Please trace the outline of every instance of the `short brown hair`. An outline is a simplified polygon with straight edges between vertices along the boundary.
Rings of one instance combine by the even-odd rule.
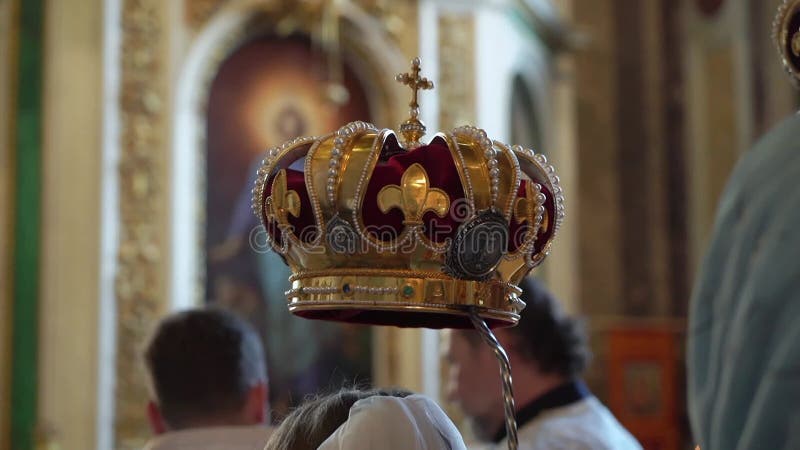
[[[175,430],[190,427],[193,423],[213,417],[235,415],[244,405],[248,390],[256,384],[267,382],[266,366],[260,342],[255,331],[242,319],[230,312],[215,308],[198,308],[175,313],[162,320],[148,343],[144,356],[153,394],[165,421]]]
[[[583,320],[566,314],[561,308],[559,302],[541,282],[528,276],[520,285],[522,292],[521,298],[527,305],[521,314],[521,318],[517,326],[511,330],[524,345],[519,345],[520,353],[537,363],[540,370],[546,373],[556,373],[570,378],[579,375],[586,367],[591,357]]]

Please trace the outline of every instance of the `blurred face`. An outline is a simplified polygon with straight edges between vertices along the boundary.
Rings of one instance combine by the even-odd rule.
[[[444,353],[449,365],[449,369],[446,390],[447,399],[460,407],[464,413],[475,421],[479,427],[483,423],[494,422],[494,418],[498,413],[502,414],[502,401],[500,393],[500,378],[498,365],[490,348],[482,343],[474,340],[478,336],[474,335],[468,337],[467,332],[459,330],[448,330],[443,333]]]

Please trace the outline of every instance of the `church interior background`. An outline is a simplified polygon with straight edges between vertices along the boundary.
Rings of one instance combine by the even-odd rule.
[[[432,131],[474,122],[496,139],[518,143],[545,153],[558,169],[567,202],[567,216],[551,256],[538,273],[571,311],[587,318],[594,358],[586,381],[647,449],[675,450],[691,447],[684,402],[684,332],[691,285],[714,219],[716,201],[738,156],[768,129],[800,105],[775,56],[769,29],[778,0],[0,0],[0,449],[136,449],[148,438],[144,405],[147,393],[138,354],[151,326],[166,312],[204,303],[222,304],[246,316],[262,332],[270,363],[273,403],[278,417],[306,393],[354,381],[401,386],[441,399],[442,372],[437,331],[308,324],[288,315],[282,294],[288,274],[276,255],[262,251],[248,205],[255,164],[264,150],[294,136],[328,132],[351,120],[367,120],[381,127],[397,127],[406,111],[407,95],[393,79],[417,55],[436,89],[421,94],[421,117]]]

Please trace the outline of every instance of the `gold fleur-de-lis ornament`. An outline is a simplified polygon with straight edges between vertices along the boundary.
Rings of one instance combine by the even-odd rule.
[[[535,189],[533,183],[528,182],[525,189],[526,193],[525,197],[518,198],[515,203],[514,215],[517,223],[520,224],[531,218],[536,216],[537,208],[543,204],[545,200],[545,196],[537,189]]]
[[[384,214],[394,208],[400,208],[404,215],[404,225],[421,225],[423,215],[428,211],[433,211],[440,217],[444,217],[449,209],[450,204],[448,195],[440,189],[430,188],[428,175],[420,164],[416,163],[406,169],[401,179],[401,185],[388,185],[382,188],[377,198],[379,208]]]
[[[271,220],[276,221],[279,223],[286,223],[288,218],[288,213],[296,218],[300,217],[301,201],[298,193],[287,188],[287,176],[285,168],[278,173],[273,181],[271,195],[266,199],[267,217]]]

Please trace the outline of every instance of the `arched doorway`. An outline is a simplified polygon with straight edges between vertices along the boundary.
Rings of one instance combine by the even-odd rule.
[[[537,116],[534,95],[521,75],[515,75],[513,82],[510,105],[510,131],[509,129],[510,142],[528,148],[532,148],[541,154],[544,150],[542,147],[542,139],[539,121]]]

